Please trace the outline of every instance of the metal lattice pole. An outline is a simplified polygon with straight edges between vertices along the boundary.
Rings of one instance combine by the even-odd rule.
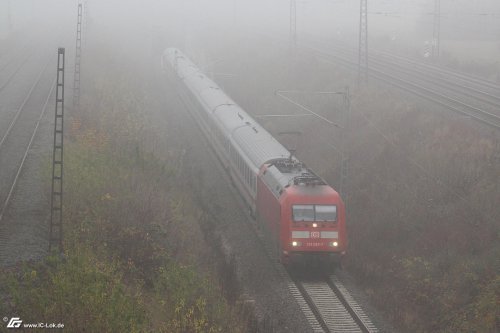
[[[358,86],[362,82],[366,82],[368,77],[368,28],[367,5],[367,0],[360,0],[360,9],[359,32],[359,43],[358,66]]]
[[[343,102],[344,106],[342,124],[342,146],[341,167],[340,188],[340,192],[344,201],[345,206],[347,207],[348,197],[349,193],[348,188],[349,160],[349,145],[348,145],[350,125],[350,96],[349,87],[346,87],[343,96]]]
[[[296,49],[295,48],[297,44],[297,29],[296,4],[296,0],[290,0],[290,29],[289,33],[290,37],[290,44],[292,49]]]
[[[81,61],[81,55],[82,33],[82,5],[80,2],[78,5],[77,30],[76,40],[75,61],[74,75],[73,92],[73,110],[79,110],[80,104],[80,83]]]
[[[441,11],[440,0],[435,0],[434,7],[433,33],[432,46],[432,58],[434,59],[438,59],[440,54],[440,23]]]
[[[83,5],[83,43],[84,47],[86,47],[87,39],[87,35],[88,27],[89,21],[88,23],[89,14],[88,16],[89,10],[88,1],[85,1]]]
[[[54,130],[53,150],[52,171],[51,202],[51,215],[49,233],[49,252],[57,247],[60,253],[63,251],[63,220],[62,215],[63,193],[63,149],[64,139],[63,135],[64,131],[64,81],[65,59],[65,48],[58,48],[57,74],[56,95]]]

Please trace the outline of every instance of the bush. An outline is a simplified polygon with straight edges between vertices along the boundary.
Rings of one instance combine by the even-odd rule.
[[[5,285],[4,289],[10,297],[10,307],[9,312],[19,315],[24,322],[31,322],[64,323],[66,331],[75,332],[138,332],[143,331],[146,317],[141,299],[133,296],[129,287],[122,282],[122,274],[119,263],[104,262],[99,259],[90,251],[84,248],[79,248],[69,252],[64,258],[58,257],[49,257],[43,262],[39,264],[27,264],[19,271],[3,277]]]

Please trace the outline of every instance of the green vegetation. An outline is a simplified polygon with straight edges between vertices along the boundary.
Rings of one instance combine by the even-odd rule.
[[[199,264],[211,255],[208,247],[203,247],[204,255],[193,244],[203,244],[202,232],[190,232],[191,243],[179,243],[176,239],[184,239],[184,228],[199,229],[197,221],[202,215],[184,191],[174,169],[175,158],[164,160],[147,151],[143,139],[145,122],[140,110],[144,109],[142,90],[136,87],[131,73],[125,74],[113,67],[110,73],[105,72],[96,76],[87,99],[83,100],[82,117],[68,120],[69,136],[65,148],[64,255],[49,256],[40,262],[25,263],[0,273],[0,313],[16,314],[26,322],[64,323],[67,332],[243,332],[241,316],[229,306],[220,287],[214,270]],[[42,178],[49,179],[50,167],[48,161],[43,167]]]
[[[500,137],[476,132],[471,124],[444,114],[426,112],[409,103],[397,102],[397,96],[371,91],[358,98],[353,104],[355,132],[361,134],[352,139],[352,190],[350,212],[350,253],[346,265],[365,287],[378,307],[384,310],[402,331],[423,332],[497,332],[500,326],[500,291],[498,259],[500,255],[498,205],[499,197],[497,162],[500,145]],[[381,112],[370,112],[375,100]],[[385,140],[375,131],[375,127],[387,136]],[[370,122],[360,113],[369,114]]]
[[[175,195],[168,185],[173,182],[173,173],[167,166],[167,162],[158,160],[150,155],[145,156],[138,150],[133,154],[115,153],[109,143],[99,143],[97,139],[88,141],[91,135],[85,135],[85,144],[78,140],[67,145],[66,164],[66,183],[67,193],[65,203],[65,255],[49,257],[41,263],[30,263],[1,276],[2,294],[9,295],[7,304],[3,304],[2,313],[16,313],[26,321],[63,322],[68,331],[111,332],[204,332],[239,331],[236,315],[231,312],[222,294],[206,273],[197,271],[195,266],[181,263],[170,255],[167,233],[175,230],[167,227],[167,221],[175,225],[184,218],[172,205],[171,195]]]

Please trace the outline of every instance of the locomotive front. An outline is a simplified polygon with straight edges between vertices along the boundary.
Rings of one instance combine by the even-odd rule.
[[[317,258],[328,267],[339,263],[347,248],[347,240],[345,206],[339,194],[322,179],[315,174],[297,159],[291,157],[287,159],[276,159],[265,165],[260,171],[257,195],[257,210],[259,217],[268,227],[270,233],[276,241],[280,252],[279,256],[284,264],[291,264],[295,262],[309,262]]]
[[[290,262],[296,259],[316,257],[321,260],[338,263],[347,250],[347,240],[345,224],[345,212],[344,205],[338,193],[326,184],[319,185],[299,183],[288,187],[282,197],[281,204],[281,222],[282,226],[281,241],[284,260]]]

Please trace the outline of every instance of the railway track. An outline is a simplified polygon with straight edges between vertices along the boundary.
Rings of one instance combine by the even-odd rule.
[[[500,87],[491,82],[486,81],[445,70],[438,67],[404,58],[381,51],[372,51],[370,59],[370,66],[385,72],[390,72],[401,77],[407,77],[409,81],[422,84],[429,84],[443,91],[449,92],[460,98],[467,98],[474,104],[482,105],[486,108],[493,108],[492,111],[497,111],[500,106]],[[346,59],[356,59],[357,55],[354,50],[346,45],[338,44],[322,48],[323,51],[341,55]],[[305,46],[318,49],[318,46]]]
[[[39,73],[36,78],[34,82],[20,106],[18,107],[16,112],[15,112],[14,116],[10,121],[6,131],[4,132],[2,137],[0,140],[0,151],[12,129],[16,123],[20,115],[24,109],[27,103],[31,97],[35,89],[38,85],[42,77],[42,76],[47,69],[49,64],[49,62],[47,62],[47,63]]]
[[[441,67],[393,54],[379,50],[375,50],[371,53],[380,59],[383,57],[390,60],[392,62],[398,62],[406,67],[412,67],[419,71],[424,71],[431,76],[444,79],[453,84],[460,82],[461,85],[469,86],[473,90],[489,91],[489,93],[500,97],[500,85],[490,81],[463,73],[454,71]]]
[[[368,316],[336,275],[326,275],[321,272],[315,272],[310,276],[306,276],[285,269],[277,260],[276,252],[270,244],[269,240],[263,232],[253,223],[252,227],[271,261],[275,263],[275,268],[280,276],[286,283],[289,291],[296,301],[308,322],[313,332],[318,333],[349,332],[353,332],[374,333],[379,331]]]
[[[382,50],[374,48],[370,48],[370,56],[369,61],[383,62],[392,66],[401,67],[410,71],[415,75],[424,74],[430,79],[435,80],[440,80],[449,84],[476,91],[480,94],[485,93],[488,95],[494,95],[500,99],[500,84],[469,74],[457,71],[430,63],[406,57]],[[327,51],[348,53],[352,59],[357,59],[358,55],[358,51],[357,46],[345,41],[337,39],[329,39],[329,41],[319,40],[315,35],[304,33],[305,43],[301,41],[304,46],[312,46]]]
[[[17,169],[15,176],[5,199],[3,203],[0,207],[0,222],[2,222],[3,217],[7,208],[11,197],[17,183],[27,157],[30,150],[33,144],[34,139],[36,135],[41,122],[46,112],[50,97],[52,97],[55,86],[56,81],[54,79],[49,92],[40,113],[36,123],[31,134],[30,139],[27,145],[25,150],[21,161]],[[1,238],[1,225],[0,227],[0,240]]]
[[[37,31],[36,35],[31,35],[28,40],[17,46],[13,46],[13,50],[9,53],[5,54],[0,57],[0,93],[10,84],[13,79],[32,57],[36,54],[36,50],[44,45],[40,42],[44,37],[43,31]],[[45,35],[51,35],[55,33],[55,29],[50,29],[45,32]]]
[[[46,54],[37,60],[42,63],[42,69],[33,73],[34,80],[22,97],[19,106],[15,108],[14,112],[1,114],[3,126],[0,135],[0,265],[16,262],[16,255],[21,255],[11,245],[16,242],[18,236],[26,237],[25,233],[29,230],[29,234],[36,232],[34,226],[28,225],[24,218],[20,221],[18,216],[12,216],[10,205],[14,197],[19,197],[16,193],[31,152],[41,125],[49,105],[55,86],[55,71],[50,71],[51,65],[55,65],[55,56]],[[40,189],[32,187],[34,181],[27,181],[32,185],[21,194],[22,211],[29,210],[32,199],[31,194],[38,193]],[[12,93],[17,91],[17,85],[12,85],[9,95],[2,93],[2,98],[12,99]],[[27,257],[33,257],[37,255],[26,246]],[[26,60],[22,59],[20,67],[23,67]],[[36,247],[39,252],[40,243]]]
[[[371,57],[368,76],[418,96],[441,106],[448,110],[489,126],[500,131],[500,86],[488,81],[443,69],[401,57],[390,58],[387,53],[383,53],[385,59]],[[321,42],[312,43],[308,41],[299,43],[297,47],[300,52],[313,55],[325,62],[335,64],[339,64],[353,70],[358,69],[357,56],[353,50],[346,47],[331,46]],[[257,33],[260,35],[277,41],[284,45],[290,46],[287,39],[266,33]]]
[[[291,292],[299,304],[303,307],[307,306],[315,317],[307,316],[312,328],[316,332],[378,332],[378,330],[362,309],[335,275],[327,276],[320,280],[314,279],[309,279],[294,276],[294,273],[289,273],[294,283],[294,286],[289,286]]]
[[[282,264],[278,263],[276,250],[271,244],[268,233],[263,232],[257,225],[250,215],[247,215],[247,220],[265,252],[275,269],[286,285],[289,291],[307,320],[312,332],[317,333],[344,332],[379,332],[375,326],[359,305],[341,283],[337,277],[333,276],[326,278],[321,281],[310,282],[299,279],[285,269]],[[215,156],[214,157],[218,169],[229,184],[238,205],[242,211],[247,211],[247,207],[243,198],[234,186],[232,180]],[[191,114],[193,111],[183,94],[177,91],[178,98]],[[191,115],[197,126],[201,126],[196,117],[192,113]]]
[[[494,128],[500,131],[500,116],[487,111],[483,108],[474,106],[455,97],[450,97],[448,93],[442,91],[438,91],[427,86],[421,83],[414,82],[406,77],[404,78],[398,74],[377,68],[371,67],[368,74],[372,77],[405,91],[412,93],[442,106],[449,110],[485,124]],[[318,49],[310,47],[301,47],[301,50],[314,55],[326,62],[337,63],[341,63],[353,69],[357,69],[357,63],[345,57]],[[488,101],[489,104],[493,103],[493,106],[500,109],[500,104]]]
[[[2,69],[0,69],[0,73],[2,74],[2,77],[7,77],[2,81],[0,81],[0,92],[2,92],[9,84],[16,75],[23,67],[28,61],[34,53],[33,51],[32,53],[28,53],[28,55],[23,57],[23,59],[20,63],[19,65],[15,66],[13,70],[10,70],[9,74],[4,72],[8,72],[8,71],[7,67],[13,62],[10,62],[6,63]]]

